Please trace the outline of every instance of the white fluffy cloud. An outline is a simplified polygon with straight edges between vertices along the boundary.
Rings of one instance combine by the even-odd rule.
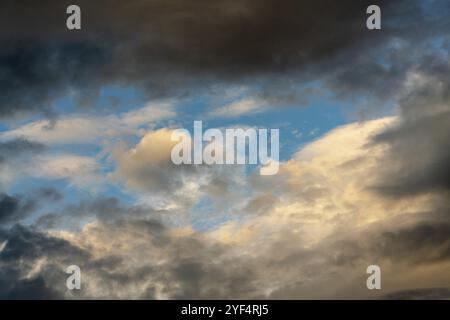
[[[234,192],[239,190],[228,190],[228,186],[232,183],[241,188],[244,166],[212,166],[174,165],[171,159],[172,147],[178,142],[170,140],[173,130],[165,128],[154,131],[149,131],[144,135],[136,146],[132,147],[123,146],[115,149],[112,154],[116,164],[116,171],[109,176],[117,182],[123,182],[128,190],[140,195],[141,200],[154,207],[186,209],[198,203],[203,196],[214,195],[219,196],[225,201]]]

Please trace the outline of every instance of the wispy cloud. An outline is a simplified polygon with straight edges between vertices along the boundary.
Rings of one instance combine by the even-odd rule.
[[[247,98],[242,100],[231,103],[215,109],[210,112],[206,114],[206,117],[211,118],[234,118],[251,114],[263,112],[267,110],[267,105],[264,101],[256,99],[251,98]]]
[[[172,103],[161,103],[159,104],[149,104],[144,107],[117,115],[113,114],[104,116],[96,116],[72,115],[62,116],[54,123],[50,125],[48,120],[41,120],[29,123],[12,130],[0,133],[0,139],[25,138],[31,139],[35,141],[50,144],[92,143],[98,143],[99,139],[104,139],[115,138],[128,135],[139,135],[139,128],[150,128],[160,121],[173,118],[176,114]]]

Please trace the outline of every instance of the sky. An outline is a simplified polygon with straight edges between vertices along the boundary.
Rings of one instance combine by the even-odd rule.
[[[450,299],[450,18],[450,4],[447,0],[339,1],[211,0],[76,1],[81,10],[81,30],[66,29],[66,9],[73,1],[3,0],[0,7],[0,299]],[[171,162],[172,132],[182,127],[192,132],[194,121],[203,121],[203,128],[235,128],[280,129],[279,173],[260,176],[258,165],[176,165]],[[366,8],[375,2],[381,9],[381,30],[366,29]],[[368,290],[366,268],[371,265],[381,266],[382,290]],[[82,289],[68,290],[66,268],[72,264],[81,267]]]

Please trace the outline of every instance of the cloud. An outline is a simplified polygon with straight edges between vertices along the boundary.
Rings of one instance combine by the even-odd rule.
[[[390,294],[386,296],[386,299],[399,300],[448,300],[450,297],[450,288],[427,288],[425,289],[421,289],[409,290],[401,291]]]
[[[262,112],[266,107],[264,101],[258,101],[254,99],[243,99],[245,100],[238,101],[221,107],[214,110],[207,114],[208,117],[215,118],[231,118],[238,117],[244,115]]]
[[[100,189],[106,181],[105,175],[101,173],[103,166],[100,162],[102,155],[106,155],[115,144],[127,138],[141,135],[144,128],[152,128],[157,122],[174,116],[173,105],[169,103],[155,103],[117,115],[99,116],[84,116],[68,115],[59,119],[50,126],[48,120],[38,120],[0,133],[0,149],[2,153],[0,157],[0,174],[4,189],[13,182],[26,177],[33,177],[56,180],[61,179],[68,179],[72,185],[78,188],[94,191]],[[48,146],[56,147],[71,144],[102,145],[103,151],[95,157],[87,156],[67,152],[43,152],[51,150]]]
[[[5,189],[9,182],[14,180],[15,173],[19,167],[28,165],[31,157],[41,154],[48,149],[44,144],[20,138],[0,140],[0,189]]]
[[[171,170],[179,171],[175,165],[171,162],[171,149],[178,143],[175,141],[171,141],[172,130],[164,128],[156,131],[152,131],[145,134],[137,145],[133,148],[129,150],[118,149],[115,153],[117,161],[117,176],[124,179],[129,187],[153,190],[167,190],[181,184],[181,177],[173,182],[169,179],[176,176],[175,172],[171,174]]]
[[[1,267],[0,276],[0,297],[3,299],[59,299],[63,297],[59,292],[58,288],[54,289],[56,282],[50,283],[45,279],[50,276],[54,276],[64,284],[64,270],[59,268],[75,259],[86,259],[87,255],[79,249],[70,245],[67,241],[49,236],[43,233],[40,233],[23,226],[16,226],[8,230],[0,229],[0,239],[8,239],[7,244],[0,254],[0,263]],[[21,263],[17,263],[20,259]]]
[[[69,212],[116,212],[110,217],[104,213],[80,229],[39,232],[22,226],[0,232],[0,241],[8,243],[0,254],[0,263],[9,277],[3,277],[2,296],[26,296],[39,288],[65,298],[134,298],[138,299],[195,298],[387,298],[406,292],[429,288],[440,297],[445,297],[445,291],[439,290],[450,286],[446,272],[449,266],[448,208],[437,212],[436,203],[443,203],[440,193],[416,194],[407,199],[386,197],[369,187],[379,178],[378,164],[390,165],[391,156],[387,148],[371,143],[373,138],[397,124],[397,118],[386,118],[364,123],[356,123],[338,128],[298,151],[292,159],[281,164],[279,175],[271,177],[255,175],[250,178],[255,187],[252,194],[241,194],[247,215],[240,209],[240,215],[200,232],[188,225],[173,226],[161,215],[130,208],[111,200],[74,208]],[[150,152],[145,166],[158,166],[164,171],[166,155],[153,151],[165,149],[168,129],[152,132],[125,156],[131,169],[139,157]],[[63,269],[70,264],[79,264],[83,273],[83,289],[78,293],[66,291]],[[367,265],[376,264],[381,266],[383,283],[381,292],[368,291],[365,287]],[[25,286],[28,290],[13,290],[13,284]],[[211,208],[210,215],[221,215]],[[24,262],[19,265],[15,262],[19,257]],[[190,213],[199,208],[192,207]]]
[[[409,74],[406,88],[399,100],[401,115],[400,121],[396,125],[374,137],[373,143],[388,147],[391,159],[391,166],[380,169],[384,174],[374,187],[383,194],[393,196],[406,196],[437,191],[449,194],[450,188],[450,170],[448,164],[450,160],[450,143],[448,138],[450,134],[450,102],[450,66],[447,54],[443,56],[434,56],[429,58],[428,63],[418,66]]]
[[[132,85],[152,97],[183,96],[219,85],[252,85],[256,95],[292,100],[293,93],[280,94],[280,87],[296,88],[309,81],[324,80],[334,92],[346,95],[357,92],[393,94],[411,64],[411,60],[420,50],[411,51],[411,45],[427,47],[426,38],[448,35],[448,25],[444,13],[450,9],[445,1],[433,3],[441,15],[432,14],[434,19],[428,19],[430,12],[420,1],[377,1],[383,9],[383,32],[370,32],[365,28],[366,8],[373,2],[363,1],[287,1],[280,5],[278,1],[220,1],[213,4],[205,0],[187,4],[182,1],[174,1],[169,5],[164,1],[129,1],[126,5],[119,1],[78,1],[83,13],[82,30],[76,33],[66,30],[64,20],[60,15],[71,2],[65,1],[58,2],[42,1],[26,14],[14,2],[3,2],[0,29],[11,31],[0,33],[4,47],[0,54],[0,64],[3,74],[0,85],[0,102],[3,118],[27,112],[41,112],[51,115],[55,99],[70,94],[78,104],[85,105],[97,99],[101,88],[107,85]]]
[[[2,224],[13,221],[18,221],[29,213],[34,209],[35,209],[35,205],[34,201],[21,201],[21,199],[14,197],[12,197],[6,194],[0,194],[0,221]]]
[[[18,138],[16,139],[7,140],[3,141],[0,141],[0,164],[13,160],[17,161],[17,158],[26,155],[39,153],[43,152],[46,148],[46,146],[40,143],[23,139]]]
[[[41,230],[81,230],[86,223],[97,220],[108,223],[115,221],[127,219],[153,219],[160,218],[169,212],[162,210],[159,211],[147,206],[131,205],[126,205],[120,202],[117,198],[111,197],[105,197],[97,196],[92,199],[78,202],[80,203],[70,204],[61,208],[56,208],[51,211],[39,216],[36,220],[35,226]]]
[[[147,132],[135,147],[117,148],[113,153],[113,157],[116,163],[116,171],[109,176],[119,183],[123,182],[129,190],[141,195],[145,202],[160,208],[187,208],[193,205],[203,196],[219,192],[221,197],[225,198],[239,189],[231,191],[227,189],[228,185],[238,182],[244,170],[243,166],[238,166],[176,165],[171,160],[172,148],[179,142],[171,140],[173,129],[163,128],[158,130]],[[210,188],[211,183],[215,184],[217,188]]]
[[[111,139],[118,138],[129,135],[139,135],[139,128],[151,126],[157,122],[175,116],[172,104],[168,103],[160,103],[158,104],[149,104],[141,108],[117,115],[112,114],[105,116],[82,116],[70,115],[59,118],[50,128],[48,120],[40,120],[26,124],[18,128],[1,133],[0,136],[4,139],[15,139],[28,138],[42,143],[55,144],[90,143],[99,142],[103,139]]]
[[[98,198],[44,212],[33,225],[20,225],[46,201],[57,201],[63,196],[53,190],[41,190],[34,196],[0,193],[0,298],[321,298],[447,297],[449,285],[449,150],[449,2],[436,0],[431,7],[419,1],[381,1],[383,32],[365,30],[365,10],[370,1],[288,1],[282,4],[274,1],[187,2],[183,1],[81,2],[84,29],[77,33],[67,31],[61,16],[69,2],[42,1],[24,12],[16,1],[3,1],[0,12],[0,40],[5,44],[0,51],[0,118],[9,119],[26,113],[44,113],[50,120],[30,122],[1,134],[0,176],[3,185],[22,177],[67,180],[77,187],[95,190],[108,181],[125,185],[124,191],[138,198],[137,204],[127,206],[115,198]],[[57,115],[53,104],[64,96],[80,106],[95,106],[102,88],[109,85],[132,86],[149,98],[198,96],[209,91],[221,107],[211,112],[209,116],[236,117],[261,111],[267,106],[304,105],[316,95],[344,99],[377,113],[387,104],[398,106],[399,116],[341,126],[300,149],[292,158],[280,164],[280,174],[273,176],[246,175],[242,168],[221,166],[174,166],[170,160],[170,128],[155,130],[154,122],[175,116],[171,103],[148,106],[119,115],[97,116],[81,114]],[[110,158],[116,166],[106,179],[102,164],[93,157],[62,153],[44,153],[46,144],[97,143],[146,132],[135,145],[117,146]],[[64,269],[73,263],[82,267],[83,290],[77,293],[66,291]],[[383,292],[369,292],[365,287],[366,267],[377,263],[382,269]],[[247,89],[232,102],[220,100],[220,95],[238,86]]]
[[[69,179],[72,184],[78,187],[94,187],[102,184],[99,165],[96,160],[90,157],[71,155],[61,155],[44,157],[38,160],[37,166],[26,171],[27,176],[51,179]]]
[[[16,223],[24,219],[37,209],[42,203],[49,202],[56,202],[62,199],[63,197],[58,191],[48,188],[41,188],[33,191],[33,195],[14,195],[14,196],[4,193],[0,193],[0,223],[5,226],[12,223]]]
[[[182,208],[191,206],[197,200],[199,189],[199,182],[203,177],[194,166],[185,166],[187,165],[176,166],[171,159],[171,151],[173,146],[178,143],[171,140],[172,129],[164,128],[158,130],[147,132],[142,138],[137,145],[131,148],[125,146],[116,148],[113,152],[113,158],[116,164],[116,170],[108,176],[114,181],[120,184],[124,184],[126,189],[139,197],[141,202],[144,202],[151,206],[162,209],[173,208]]]
[[[22,167],[28,166],[31,162],[30,159],[37,155],[41,154],[47,150],[47,147],[43,144],[21,138],[14,139],[0,140],[0,191],[5,190],[9,184],[15,179],[18,170]]]
[[[25,178],[36,178],[54,180],[58,180],[67,179],[71,185],[77,188],[93,191],[99,191],[106,181],[101,171],[103,166],[93,157],[62,153],[56,153],[52,154],[37,155],[14,163],[9,163],[1,167],[0,175],[2,179],[3,187],[7,189],[12,183],[16,183]]]

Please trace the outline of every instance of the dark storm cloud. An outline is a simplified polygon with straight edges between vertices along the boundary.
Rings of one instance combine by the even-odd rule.
[[[64,290],[66,276],[64,272],[66,267],[77,261],[86,260],[88,256],[85,252],[73,246],[69,242],[33,230],[27,227],[18,225],[8,230],[0,229],[0,241],[6,241],[4,249],[0,253],[0,299],[60,299],[63,297],[60,292]],[[44,266],[37,275],[29,275],[36,263],[42,259],[48,259],[52,261],[49,264]]]
[[[382,169],[383,177],[375,189],[387,196],[408,196],[439,191],[448,193],[444,198],[445,203],[449,205],[448,194],[450,189],[450,77],[449,50],[445,53],[437,53],[418,63],[410,77],[410,87],[399,99],[401,115],[399,122],[391,128],[374,137],[374,143],[389,146],[390,166]]]
[[[40,277],[36,278],[31,280],[24,280],[16,279],[15,278],[16,282],[12,283],[5,279],[0,279],[0,284],[2,285],[2,289],[0,291],[0,298],[8,300],[41,300],[58,299],[62,299],[61,295],[46,284],[44,279]]]
[[[409,261],[415,264],[442,261],[450,261],[450,224],[440,223],[420,223],[418,225],[408,228],[385,232],[374,241],[376,248],[373,252],[378,252],[381,256],[395,260],[402,261]]]
[[[13,261],[20,259],[27,259],[29,260],[44,257],[56,257],[66,252],[69,255],[77,255],[86,258],[86,254],[79,249],[72,246],[68,241],[58,238],[53,237],[44,233],[36,231],[33,228],[17,225],[12,228],[7,230],[0,230],[0,235],[3,240],[7,240],[8,242],[1,254],[2,262]]]
[[[32,200],[26,200],[15,197],[13,197],[3,193],[0,193],[0,224],[2,224],[13,221],[17,221],[23,218],[28,214],[34,210],[36,206],[35,202]]]
[[[51,107],[54,99],[70,92],[71,87],[82,90],[86,98],[97,95],[95,77],[90,74],[103,64],[107,58],[108,53],[98,44],[92,43],[88,40],[77,41],[62,39],[58,40],[48,39],[37,40],[32,37],[25,39],[18,38],[6,39],[2,38],[2,48],[0,52],[0,68],[1,72],[0,83],[1,92],[0,103],[1,117],[6,117],[26,111],[40,111],[51,117]],[[94,89],[90,90],[89,85],[93,85]]]
[[[395,160],[392,167],[389,170],[389,178],[386,178],[384,184],[376,189],[387,195],[396,196],[414,195],[415,194],[431,192],[435,190],[445,190],[450,191],[450,141],[448,137],[450,137],[450,111],[444,113],[422,118],[420,121],[412,121],[404,124],[399,127],[384,133],[378,137],[378,141],[382,141],[387,142],[392,149],[391,152]]]
[[[365,28],[366,9],[373,1],[305,1],[291,0],[279,2],[274,0],[258,1],[214,1],[200,0],[187,2],[182,0],[160,1],[77,1],[82,10],[82,31],[68,32],[65,26],[65,9],[70,1],[2,1],[0,13],[0,37],[2,44],[0,52],[0,108],[4,117],[26,110],[50,112],[53,99],[70,93],[80,100],[95,98],[101,86],[109,84],[134,85],[142,88],[153,97],[170,93],[180,95],[188,94],[195,88],[205,88],[218,83],[254,84],[255,79],[262,83],[264,95],[275,100],[284,99],[289,104],[296,94],[280,94],[278,87],[296,83],[301,86],[301,79],[321,79],[326,73],[331,75],[330,82],[341,87],[358,87],[370,92],[374,85],[393,83],[403,75],[401,67],[387,69],[379,61],[375,64],[370,53],[385,47],[394,36],[420,42],[427,32],[442,32],[443,18],[427,20],[419,1],[376,1],[383,9],[383,32],[370,32]],[[449,5],[441,4],[444,11]]]
[[[31,214],[34,211],[43,203],[54,202],[61,200],[64,197],[58,191],[48,188],[42,188],[30,192],[28,195],[18,195],[12,196],[5,193],[0,193],[0,227],[10,223],[14,223],[19,221]]]
[[[160,222],[153,220],[122,220],[98,225],[98,229],[88,236],[93,236],[92,240],[99,236],[113,237],[122,236],[125,246],[106,254],[102,251],[102,258],[96,258],[87,251],[79,248],[67,241],[24,226],[17,226],[8,230],[0,230],[0,243],[7,241],[4,249],[0,253],[0,298],[33,299],[58,299],[66,297],[103,298],[133,297],[143,299],[155,298],[155,292],[159,286],[165,296],[173,298],[191,298],[230,297],[231,292],[241,295],[250,295],[255,290],[250,285],[252,279],[250,270],[243,269],[239,264],[235,266],[229,261],[225,267],[216,263],[220,259],[227,262],[226,248],[205,242],[201,235],[191,235],[178,238],[169,236],[164,229],[160,229]],[[80,266],[83,276],[83,290],[73,293],[66,290],[65,281],[67,276],[64,272],[67,267],[73,264]],[[131,263],[129,254],[138,254],[142,260]],[[162,259],[153,259],[152,254],[156,251],[162,254]],[[131,244],[137,240],[140,244],[136,248]],[[33,273],[37,265],[41,266],[38,271]],[[119,244],[116,239],[110,238],[114,243]],[[125,249],[130,244],[132,251]],[[137,239],[128,237],[140,235]],[[214,284],[221,282],[220,287]]]

